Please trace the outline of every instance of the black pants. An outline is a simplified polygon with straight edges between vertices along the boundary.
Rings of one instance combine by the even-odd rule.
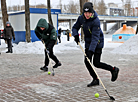
[[[12,53],[12,39],[7,39],[8,51],[11,51]]]
[[[67,36],[67,41],[69,41],[69,33]]]
[[[92,56],[93,58],[93,65],[98,68],[100,68],[110,71],[114,70],[113,69],[113,67],[112,66],[102,62],[100,62],[101,55],[102,53],[102,49],[96,49],[94,54],[93,52],[89,58],[90,58],[90,61],[92,61]],[[93,79],[97,79],[97,76],[89,63],[86,58],[86,56],[84,61],[87,68],[90,74],[93,78]],[[87,54],[88,50],[86,47],[85,52],[87,56]]]
[[[60,35],[59,37],[58,35],[59,43],[61,43]]]
[[[53,53],[53,49],[51,49],[49,56],[55,63],[58,63],[59,61],[55,55]],[[49,65],[49,61],[48,54],[45,49],[45,66],[48,66]]]

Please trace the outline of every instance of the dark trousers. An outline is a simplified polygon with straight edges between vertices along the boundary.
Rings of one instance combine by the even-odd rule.
[[[92,60],[92,56],[93,58],[93,64],[95,67],[110,71],[114,70],[113,69],[113,67],[112,66],[102,62],[100,62],[102,51],[102,49],[97,49],[99,50],[94,53],[93,52],[89,58],[91,62]],[[93,78],[93,79],[97,79],[97,76],[89,63],[86,58],[86,56],[84,61],[87,68],[90,74]],[[88,50],[86,47],[85,52],[87,56],[87,54]]]
[[[12,53],[12,39],[7,39],[8,51],[11,51]]]
[[[60,62],[59,61],[55,55],[53,53],[53,49],[52,49],[49,54],[49,57],[56,63]],[[49,61],[48,54],[45,49],[45,66],[48,66],[49,65]]]
[[[61,43],[60,35],[59,37],[58,35],[59,43]]]
[[[69,33],[67,36],[67,41],[69,41]]]

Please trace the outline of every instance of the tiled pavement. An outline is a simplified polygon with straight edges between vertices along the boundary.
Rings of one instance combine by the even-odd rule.
[[[60,54],[56,54],[57,56],[61,61],[63,65],[55,70],[55,76],[49,75],[45,72],[39,70],[40,67],[43,66],[44,55],[34,54],[7,54],[3,52],[0,56],[0,102],[112,102],[109,97],[108,97],[101,84],[98,86],[88,88],[88,87],[85,86],[92,80],[89,74],[84,65],[83,60],[83,54],[81,50],[78,50],[74,51],[66,51]],[[110,72],[100,69],[95,68],[97,72],[111,96],[112,96],[117,100],[114,102],[138,102],[138,66],[138,56],[136,55],[121,55],[113,54],[108,51],[112,50],[113,49],[104,49],[101,60],[104,62],[109,63],[112,65],[118,66],[120,69],[119,77],[117,81],[115,82],[111,82],[110,80],[111,76]],[[95,99],[94,94],[98,92],[100,94],[100,98],[96,98]],[[50,68],[48,69],[52,72]],[[51,63],[54,64],[54,62]]]

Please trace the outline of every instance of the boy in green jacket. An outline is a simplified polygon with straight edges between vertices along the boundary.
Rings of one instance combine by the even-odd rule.
[[[58,68],[56,67],[61,66],[61,63],[54,54],[53,52],[53,48],[56,42],[57,38],[57,36],[56,31],[54,27],[48,23],[47,22],[45,19],[41,18],[38,22],[36,27],[35,29],[35,33],[38,38],[45,43],[46,48],[45,51],[45,60],[44,64],[46,64],[42,67],[40,69],[44,71],[48,71],[49,59],[49,57],[54,61],[56,64],[52,67],[54,68]],[[48,58],[48,54],[49,56]]]

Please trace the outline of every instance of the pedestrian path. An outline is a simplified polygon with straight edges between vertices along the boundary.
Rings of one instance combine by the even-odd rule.
[[[67,51],[64,53],[56,54],[59,59],[61,60],[62,64],[62,66],[56,69],[55,70],[55,76],[49,75],[45,72],[39,70],[39,68],[43,65],[44,55],[40,54],[10,54],[2,53],[0,56],[0,102],[112,102],[108,96],[107,95],[101,84],[99,86],[91,87],[86,87],[88,83],[90,83],[92,79],[91,78],[83,62],[83,57],[84,57],[82,52],[77,50],[78,51]],[[114,102],[137,102],[138,100],[138,79],[137,81],[138,76],[137,72],[138,72],[137,56],[125,55],[117,55],[111,54],[108,52],[112,49],[104,49],[101,61],[108,63],[112,64],[110,65],[115,65],[120,67],[120,71],[118,80],[115,82],[111,82],[111,76],[110,72],[105,71],[96,68],[96,70],[108,91],[110,95],[114,97],[117,100]],[[99,98],[95,98],[94,94],[98,92],[100,96]],[[54,62],[52,62],[53,64],[54,66]]]

